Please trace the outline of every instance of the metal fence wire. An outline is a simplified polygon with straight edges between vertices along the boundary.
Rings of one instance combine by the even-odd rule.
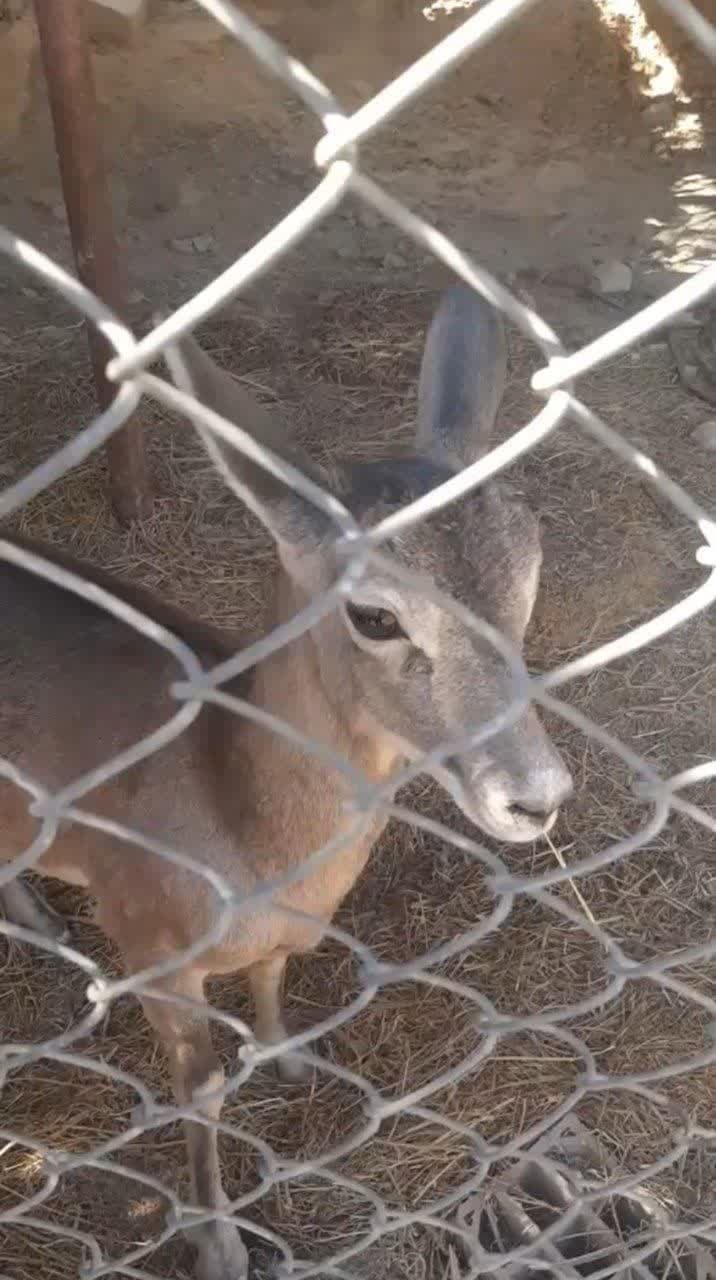
[[[478,1050],[424,1087],[387,1098],[357,1074],[349,1076],[364,1098],[365,1121],[319,1158],[286,1160],[241,1124],[224,1126],[262,1155],[262,1177],[219,1215],[262,1237],[276,1254],[280,1275],[350,1277],[364,1274],[370,1246],[410,1226],[441,1235],[446,1244],[446,1276],[459,1277],[550,1271],[568,1280],[590,1272],[595,1280],[614,1274],[646,1275],[659,1254],[693,1238],[710,1258],[716,1242],[716,1218],[653,1220],[609,1248],[583,1226],[586,1214],[631,1192],[716,1140],[716,1131],[680,1122],[667,1109],[668,1148],[659,1163],[604,1182],[591,1171],[567,1173],[570,1190],[553,1217],[529,1231],[505,1210],[489,1247],[459,1211],[470,1194],[487,1187],[496,1171],[528,1154],[545,1176],[539,1198],[549,1200],[560,1160],[543,1145],[550,1128],[587,1096],[616,1089],[658,1099],[660,1082],[716,1064],[716,1044],[693,1058],[617,1078],[603,1076],[574,1023],[578,1016],[616,1001],[629,984],[645,981],[697,1006],[716,1021],[716,1001],[683,979],[684,967],[707,961],[716,951],[714,941],[635,961],[610,933],[554,892],[555,887],[631,857],[677,813],[700,825],[707,843],[716,831],[714,817],[687,797],[689,788],[716,776],[716,760],[665,778],[645,759],[561,699],[563,685],[650,644],[707,608],[716,598],[716,524],[690,495],[577,397],[575,378],[626,349],[708,295],[716,285],[714,264],[576,352],[569,352],[544,320],[440,233],[361,171],[360,144],[531,6],[534,0],[490,0],[354,113],[347,116],[330,90],[241,11],[224,0],[200,0],[201,5],[319,117],[324,131],[313,156],[320,176],[313,190],[247,253],[139,341],[95,296],[41,252],[7,230],[0,230],[0,248],[97,326],[116,352],[107,371],[118,387],[115,401],[64,446],[0,495],[0,516],[7,518],[107,442],[146,396],[188,416],[209,442],[220,436],[291,486],[332,519],[347,568],[336,585],[301,614],[214,670],[203,670],[195,654],[178,641],[173,650],[185,673],[176,712],[161,728],[55,794],[2,758],[0,777],[24,791],[40,826],[30,847],[0,871],[0,887],[37,864],[62,819],[91,826],[95,820],[81,803],[96,787],[173,742],[226,680],[276,652],[337,604],[390,539],[474,490],[564,424],[588,436],[649,484],[701,534],[702,584],[651,620],[541,676],[529,676],[514,653],[515,701],[529,699],[565,720],[627,765],[652,813],[642,829],[569,866],[514,876],[496,854],[439,824],[407,812],[394,801],[394,788],[365,781],[355,792],[361,812],[379,806],[403,822],[423,824],[482,864],[494,898],[494,911],[445,944],[398,966],[379,961],[367,945],[334,930],[360,963],[361,998],[288,1043],[308,1055],[319,1036],[349,1021],[356,1009],[394,982],[448,983],[435,966],[496,932],[520,895],[554,911],[567,928],[584,930],[599,946],[604,970],[591,996],[528,1016],[500,1016],[481,993],[454,979],[449,986],[479,1013]],[[535,417],[489,453],[428,494],[367,529],[360,528],[339,501],[179,388],[146,370],[175,342],[269,270],[351,191],[487,298],[540,349],[545,361],[531,382],[545,402]],[[573,1088],[546,1120],[498,1146],[463,1126],[473,1161],[471,1177],[429,1205],[392,1207],[374,1189],[342,1174],[340,1161],[398,1116],[416,1117],[449,1132],[457,1125],[430,1102],[433,1096],[471,1073],[517,1030],[546,1033],[568,1047],[582,1066]],[[158,970],[114,980],[74,949],[0,919],[0,930],[79,965],[89,979],[88,1010],[68,1031],[46,1042],[0,1046],[1,1080],[40,1060],[76,1065],[135,1090],[140,1102],[130,1130],[81,1154],[54,1149],[3,1126],[0,1143],[28,1146],[44,1164],[42,1189],[0,1214],[0,1226],[33,1228],[50,1250],[59,1238],[83,1245],[85,1280],[107,1274],[140,1277],[157,1241],[128,1247],[123,1256],[106,1257],[99,1239],[42,1215],[42,1206],[73,1170],[103,1170],[161,1192],[171,1207],[162,1242],[201,1218],[172,1189],[122,1163],[122,1149],[137,1135],[196,1112],[192,1107],[160,1106],[143,1083],[75,1047],[97,1026],[120,995],[151,991]],[[272,1187],[310,1176],[329,1194],[347,1186],[363,1202],[368,1222],[357,1238],[324,1256],[300,1257],[251,1210]],[[104,607],[153,642],[158,639],[153,620],[29,551],[1,541],[2,557]],[[122,838],[212,882],[222,906],[202,947],[219,939],[233,910],[247,907],[226,882],[190,854],[116,827]],[[688,0],[662,0],[662,5],[709,57],[716,59],[716,32]],[[282,1046],[258,1046],[247,1032],[237,1072],[225,1085],[233,1093],[257,1065],[279,1054]],[[294,880],[327,855],[323,848],[291,875]],[[319,1071],[345,1079],[337,1065],[321,1059]],[[569,1254],[562,1245],[569,1235],[583,1245]],[[425,760],[416,762],[399,780],[419,774]],[[263,886],[266,895],[287,880]],[[290,732],[276,721],[273,732]]]

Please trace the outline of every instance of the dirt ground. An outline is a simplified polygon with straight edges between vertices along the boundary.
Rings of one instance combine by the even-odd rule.
[[[665,63],[634,51],[633,5],[541,5],[363,148],[365,169],[533,301],[572,348],[603,332],[715,253],[714,111],[707,64],[659,25],[681,87],[669,100],[647,96]],[[157,306],[176,306],[273,226],[315,182],[309,158],[319,131],[298,105],[190,3],[164,3],[134,50],[99,45],[95,58],[106,142],[129,276],[132,320],[141,331]],[[277,409],[315,455],[387,453],[411,439],[422,334],[446,272],[359,205],[348,202],[252,290],[205,326],[206,346]],[[694,529],[652,497],[644,483],[569,425],[511,471],[543,521],[546,566],[527,659],[548,669],[653,616],[701,581]],[[25,509],[14,525],[160,589],[164,595],[224,625],[252,622],[263,604],[274,555],[262,530],[222,487],[187,427],[148,405],[144,411],[157,495],[153,516],[127,533],[107,511],[105,461],[96,456]],[[4,262],[0,266],[0,483],[16,478],[89,420],[94,398],[78,319],[30,277]],[[709,759],[714,741],[713,621],[701,615],[648,649],[570,686],[569,702],[669,774]],[[407,959],[472,926],[492,905],[480,868],[420,831],[392,824],[338,920],[383,958]],[[713,932],[714,861],[701,826],[673,815],[667,827],[629,859],[579,880],[583,906],[637,961],[705,941]],[[525,898],[498,932],[440,968],[514,1015],[576,1002],[604,984],[604,960],[592,939]],[[280,3],[251,10],[354,107],[450,26],[444,14],[429,23],[409,4],[345,6],[326,0],[296,10]],[[716,468],[693,434],[714,412],[682,389],[662,334],[583,380],[582,397],[705,505],[716,499]],[[420,1085],[463,1057],[476,1042],[469,1008],[449,992],[408,984],[383,991],[364,1012],[321,1045],[321,1052],[392,1096]],[[480,1068],[431,1100],[442,1114],[502,1142],[556,1111],[583,1069],[564,1046],[538,1033],[509,1036]],[[3,1082],[0,1126],[65,1150],[87,1151],[126,1127],[134,1095],[88,1071],[43,1061]],[[573,1024],[607,1076],[698,1058],[711,1045],[707,1010],[645,980],[629,984],[620,998]],[[716,1074],[701,1068],[659,1084],[663,1099],[613,1088],[583,1098],[577,1109],[622,1171],[637,1172],[664,1156],[680,1126],[716,1130]],[[341,1171],[383,1196],[391,1209],[423,1209],[470,1175],[470,1151],[462,1137],[414,1119],[397,1118],[341,1163]],[[227,1104],[226,1114],[293,1158],[324,1152],[362,1122],[360,1092],[325,1075],[310,1090],[280,1089],[262,1073]],[[17,139],[0,154],[0,219],[61,261],[71,261],[39,68]],[[560,723],[552,726],[580,784],[553,837],[559,855],[574,863],[644,825],[649,809],[633,797],[626,767],[596,744]],[[68,1174],[37,1215],[97,1236],[111,1258],[157,1233],[166,1205],[143,1185],[97,1170]],[[75,1022],[85,1006],[85,978],[64,963],[0,941],[0,1024],[3,1041],[42,1040]],[[255,1221],[281,1233],[301,1258],[317,1260],[349,1245],[369,1224],[367,1201],[308,1176],[274,1187],[251,1211]],[[449,1262],[440,1233],[415,1225],[394,1233],[350,1264],[355,1275],[393,1280],[444,1280]],[[359,982],[352,955],[331,943],[293,969],[290,1008],[304,1026],[350,1000]],[[136,1005],[122,1000],[83,1052],[136,1075],[164,1095],[164,1068]],[[0,1227],[0,1276],[65,1280],[76,1274],[81,1247],[18,1222]],[[703,1222],[716,1213],[714,1143],[695,1140],[688,1155],[649,1180],[669,1214]],[[123,1163],[184,1188],[183,1142],[176,1126],[131,1142]],[[511,332],[509,386],[499,419],[502,436],[524,423],[536,406],[528,384],[539,353]],[[30,1146],[0,1139],[0,1211],[42,1187],[42,1163]],[[110,967],[114,962],[78,894],[54,885],[51,898],[72,915],[78,946]],[[251,1147],[224,1139],[228,1193],[237,1196],[258,1177]],[[614,258],[633,269],[631,292],[603,297],[594,286],[594,268]],[[407,799],[416,809],[468,830],[436,786],[420,783]],[[189,1277],[190,1251],[175,1241],[143,1264],[157,1276]],[[526,872],[553,864],[556,852],[543,844],[501,853],[513,868]],[[247,1007],[243,978],[215,984],[215,1002],[238,1014]],[[695,990],[714,997],[713,971],[695,964],[678,972]],[[268,1274],[272,1257],[257,1246],[256,1275]],[[224,1059],[235,1063],[236,1043],[221,1032]]]

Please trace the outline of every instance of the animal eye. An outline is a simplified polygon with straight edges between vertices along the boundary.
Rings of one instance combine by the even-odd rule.
[[[370,607],[348,603],[345,608],[352,624],[361,635],[370,640],[379,641],[389,640],[406,636],[395,614],[387,609]]]

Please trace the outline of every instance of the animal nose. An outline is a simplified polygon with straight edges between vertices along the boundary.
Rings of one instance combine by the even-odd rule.
[[[573,783],[570,773],[556,754],[546,770],[532,780],[522,794],[513,795],[508,806],[509,812],[517,816],[527,817],[539,821],[546,820],[560,808],[573,792]]]
[[[550,817],[554,810],[552,807],[547,808],[542,805],[537,806],[533,805],[526,805],[518,803],[512,803],[508,805],[508,811],[515,816],[524,816],[538,820],[545,820]]]

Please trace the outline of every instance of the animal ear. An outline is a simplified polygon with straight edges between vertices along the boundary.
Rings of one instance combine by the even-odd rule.
[[[432,321],[426,340],[419,381],[417,443],[419,451],[463,467],[471,463],[487,450],[494,421],[505,386],[507,357],[505,334],[499,313],[485,299],[469,286],[459,283],[447,291]]]
[[[204,405],[249,434],[251,438],[322,487],[327,487],[328,479],[320,467],[291,442],[265,407],[257,401],[227,372],[219,367],[192,336],[187,336],[165,351],[165,358],[177,388],[192,395]],[[208,429],[197,419],[193,421],[210,455],[228,483],[263,522],[278,543],[316,547],[335,527],[328,516],[284,482],[242,452]]]

